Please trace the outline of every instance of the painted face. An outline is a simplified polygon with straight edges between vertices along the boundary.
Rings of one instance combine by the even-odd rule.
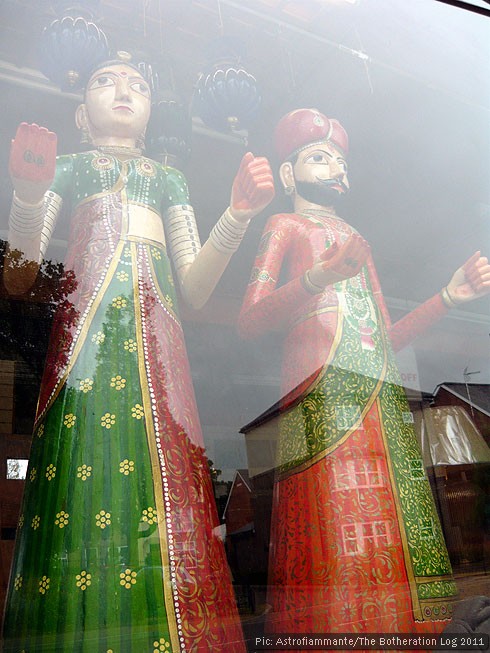
[[[325,143],[313,145],[301,151],[293,168],[297,192],[304,198],[319,204],[330,203],[348,191],[349,185],[347,174],[347,164],[344,156],[329,143]]]
[[[133,68],[124,64],[114,64],[97,70],[90,79],[86,89],[85,100],[86,115],[91,136],[96,144],[100,139],[111,138],[135,139],[144,132],[150,115],[151,97],[149,86],[140,74]]]

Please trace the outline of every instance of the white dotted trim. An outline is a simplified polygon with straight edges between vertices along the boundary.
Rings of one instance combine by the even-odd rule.
[[[174,540],[172,530],[172,525],[170,515],[172,508],[169,496],[166,466],[161,442],[159,422],[157,411],[157,403],[152,381],[148,352],[147,324],[144,303],[140,300],[144,297],[145,283],[143,277],[143,272],[137,260],[138,280],[138,286],[140,298],[139,302],[141,314],[142,334],[143,348],[145,355],[144,359],[151,404],[154,429],[162,482],[165,507],[166,512],[165,516],[168,544],[170,564],[170,576],[178,633],[181,644],[181,652],[185,653],[185,641],[182,629],[182,625],[179,596],[177,590],[177,583],[176,568],[174,552]],[[144,249],[140,244],[139,248]]]
[[[147,250],[144,246],[140,246],[143,253],[143,257],[145,262],[148,275],[150,281],[151,287],[159,304],[170,318],[174,321],[174,323],[181,327],[180,321],[172,314],[161,300],[160,293],[157,288],[152,275],[152,272]]]
[[[111,222],[109,218],[110,212],[112,195],[104,195],[102,199],[103,199],[103,223],[105,227],[107,235],[107,239],[109,244],[112,256],[115,252],[115,246],[113,236],[113,231],[111,228]],[[106,171],[101,171],[102,182],[104,182],[104,176],[102,173]]]

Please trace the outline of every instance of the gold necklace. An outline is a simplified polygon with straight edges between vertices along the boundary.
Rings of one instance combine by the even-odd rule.
[[[316,209],[304,209],[299,213],[307,217],[324,217],[331,218],[342,221],[342,219],[332,210],[324,208],[320,208]]]
[[[132,147],[128,146],[116,145],[108,145],[104,146],[100,145],[102,146],[97,146],[98,151],[104,154],[112,155],[117,157],[119,156],[123,156],[127,158],[136,158],[141,156],[142,152],[141,148]]]

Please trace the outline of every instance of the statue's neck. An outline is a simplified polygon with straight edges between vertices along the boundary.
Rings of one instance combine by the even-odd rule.
[[[305,199],[298,195],[296,195],[294,199],[294,212],[298,214],[320,215],[322,216],[338,218],[337,214],[333,206],[323,206],[310,201]]]
[[[95,147],[119,147],[136,148],[136,139],[129,137],[128,138],[119,136],[101,136],[99,137],[92,137],[91,141]]]

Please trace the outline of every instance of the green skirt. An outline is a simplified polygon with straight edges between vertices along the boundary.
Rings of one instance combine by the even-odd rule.
[[[83,309],[70,336],[67,360],[54,356],[44,382],[51,388],[45,408],[40,408],[33,440],[4,625],[5,651],[9,653],[52,651],[97,653],[244,650],[224,549],[213,530],[217,524],[212,489],[203,448],[181,327],[175,309],[176,299],[166,250],[153,244],[121,240]]]

